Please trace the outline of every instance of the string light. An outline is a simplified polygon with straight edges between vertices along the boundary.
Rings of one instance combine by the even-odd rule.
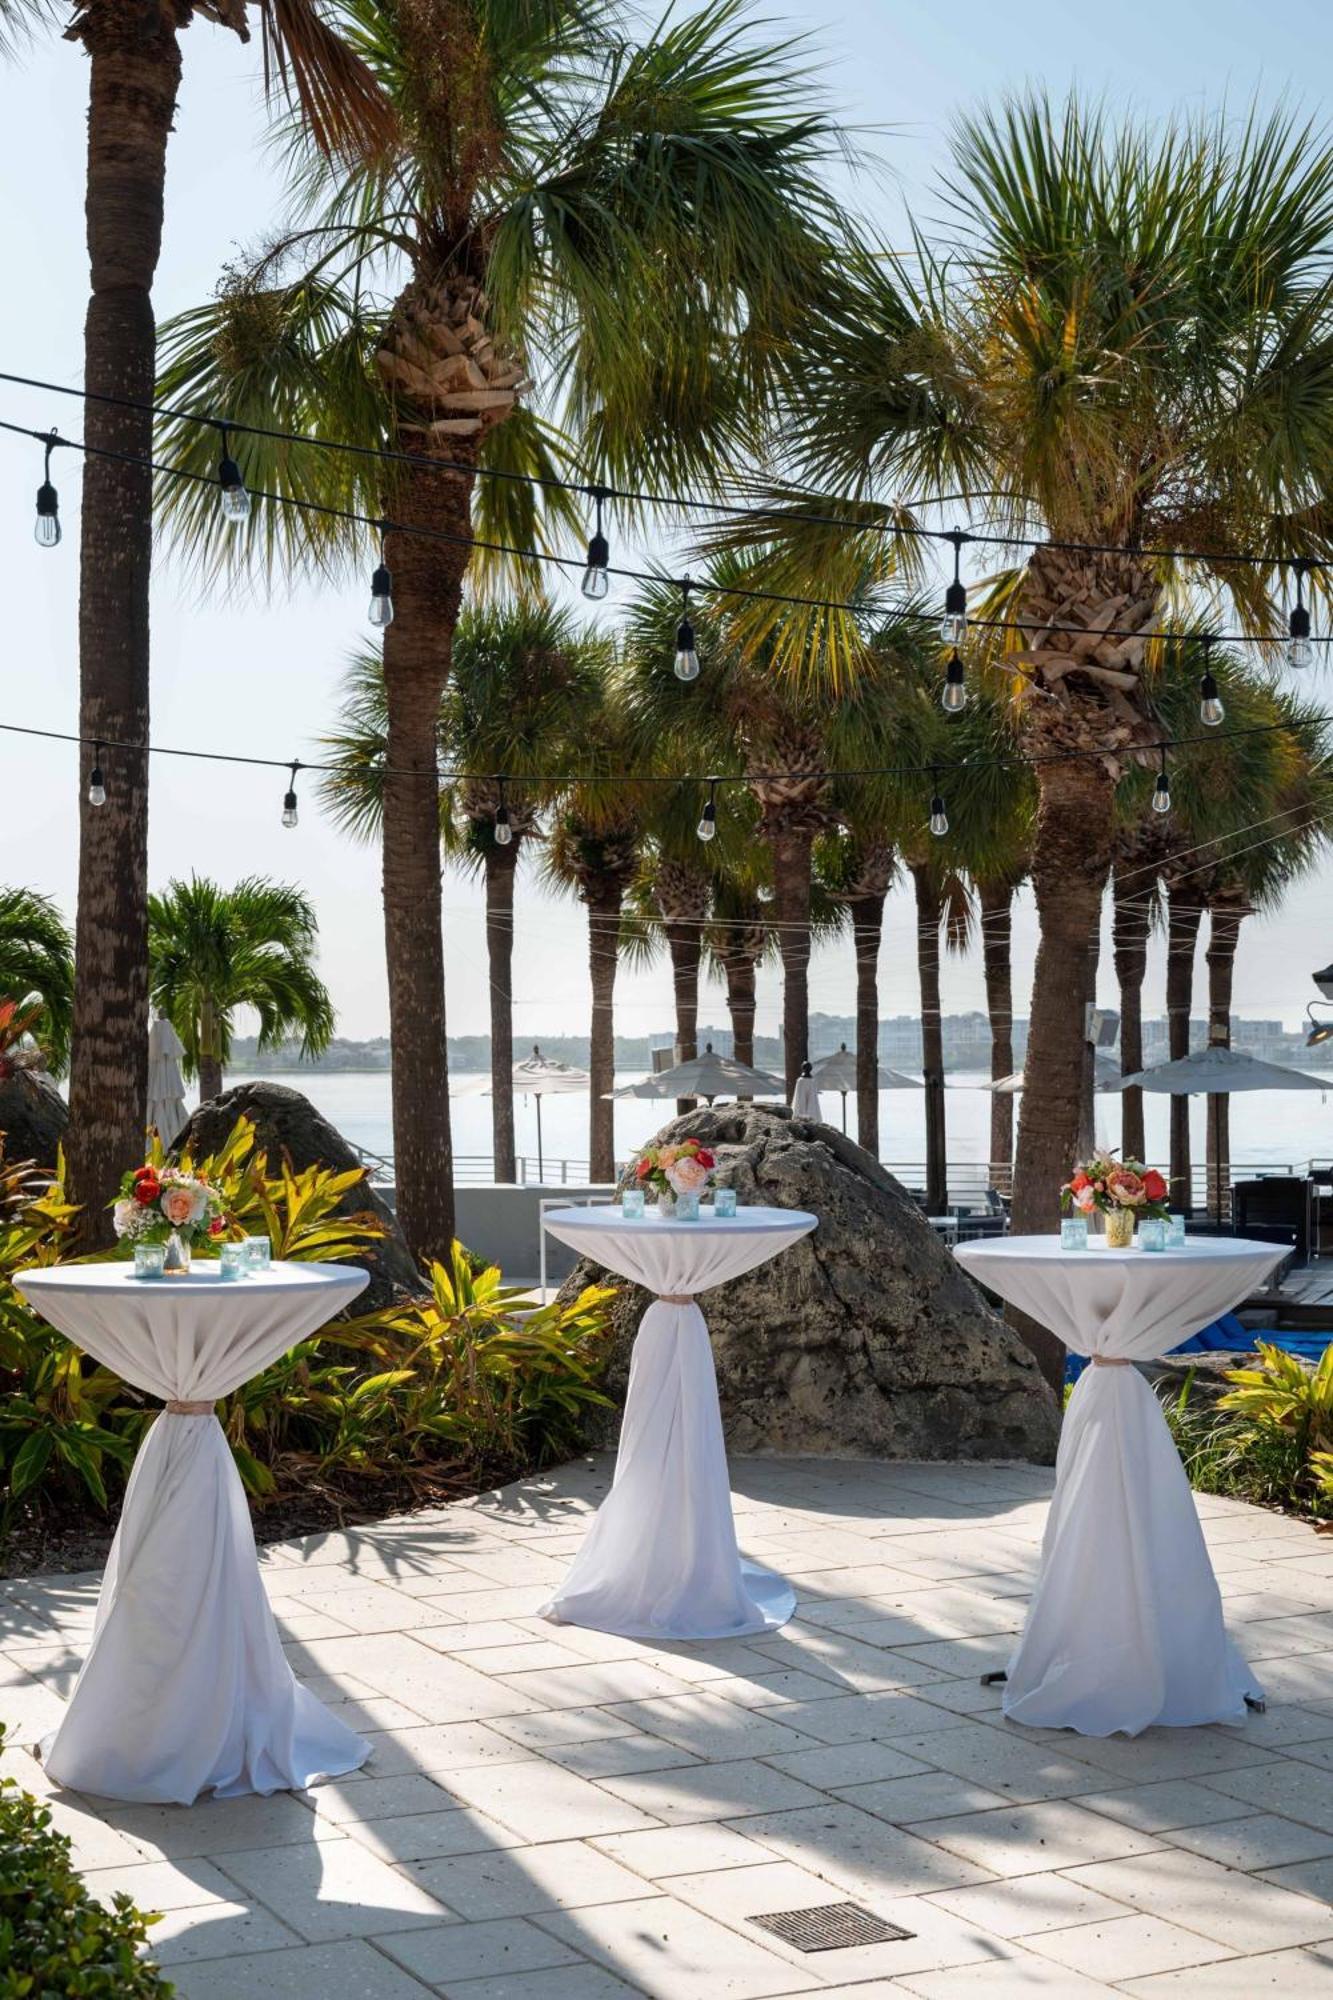
[[[952,654],[947,666],[942,694],[942,706],[947,713],[958,714],[964,709],[968,700],[964,664],[956,649]]]
[[[34,537],[40,547],[53,548],[59,544],[61,535],[57,492],[50,478],[51,454],[58,441],[54,429],[46,439],[43,481],[37,492]]]
[[[368,612],[369,621],[375,628],[386,628],[393,622],[394,612],[392,597],[392,575],[385,561],[384,540],[387,524],[381,521],[378,525],[381,537],[381,549],[380,562],[373,572],[371,582],[371,594]]]
[[[961,548],[968,536],[960,529],[954,527],[946,538],[952,542],[954,555],[954,575],[945,593],[945,611],[940,627],[940,635],[943,643],[956,649],[964,643],[967,631],[967,593],[960,576]]]
[[[756,896],[758,903],[765,906],[773,904],[776,898],[776,891],[772,884],[765,883],[758,886]]]
[[[929,819],[929,832],[938,839],[947,836],[950,828],[944,799],[938,787],[938,773],[934,772],[935,788],[930,802]]]
[[[508,847],[513,841],[513,832],[506,800],[506,778],[497,774],[498,802],[493,818],[493,833],[496,844],[501,847]]]
[[[596,510],[595,531],[588,543],[587,562],[581,586],[583,596],[590,601],[601,601],[607,597],[610,588],[609,567],[609,544],[603,529],[603,503],[608,490],[598,486],[592,490]]]
[[[1170,813],[1172,804],[1165,744],[1160,749],[1160,766],[1151,800],[1151,807],[1156,814],[1165,816]]]
[[[1294,563],[1296,601],[1289,615],[1289,639],[1286,650],[1287,664],[1296,669],[1307,669],[1313,662],[1313,649],[1310,639],[1310,614],[1303,601],[1303,580],[1307,565],[1302,559]]]
[[[222,443],[217,475],[217,480],[220,490],[220,506],[223,517],[233,528],[248,521],[250,511],[250,498],[237,463],[230,455],[229,428],[226,424],[219,424]]]
[[[103,772],[101,767],[102,745],[99,741],[95,747],[94,761],[90,774],[87,795],[88,803],[95,808],[105,806],[107,795]]]
[[[718,784],[718,778],[712,776],[709,780],[709,794],[696,829],[697,837],[704,842],[710,842],[715,838],[717,813],[716,801]]]
[[[289,787],[284,796],[281,822],[284,828],[295,828],[298,823],[298,807],[295,787],[297,774],[301,766],[299,761],[293,760],[290,766],[290,778]]]
[[[1207,727],[1218,727],[1225,719],[1225,709],[1219,694],[1218,684],[1212,671],[1211,658],[1212,639],[1207,636],[1203,639],[1204,655],[1204,669],[1200,681],[1200,720]]]
[[[695,647],[695,632],[689,616],[689,596],[692,585],[688,577],[682,581],[682,616],[677,628],[674,670],[676,678],[684,683],[691,683],[699,677],[700,665]]]

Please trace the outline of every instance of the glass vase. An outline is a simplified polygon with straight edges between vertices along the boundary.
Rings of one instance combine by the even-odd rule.
[[[657,1206],[661,1217],[673,1217],[676,1212],[677,1198],[673,1190],[664,1189],[659,1191],[657,1199]]]
[[[191,1268],[191,1250],[189,1237],[174,1229],[167,1240],[164,1264],[164,1274],[169,1277],[188,1276]]]
[[[1105,1238],[1107,1249],[1125,1250],[1132,1246],[1136,1218],[1134,1210],[1128,1207],[1111,1209],[1105,1212]]]

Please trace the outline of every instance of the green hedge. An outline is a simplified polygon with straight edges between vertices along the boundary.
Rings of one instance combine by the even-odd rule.
[[[175,1991],[151,1962],[138,1956],[146,1941],[148,1920],[120,1893],[109,1911],[91,1897],[71,1864],[69,1839],[50,1830],[50,1812],[11,1779],[0,1779],[0,2000],[120,2000],[167,2000]]]

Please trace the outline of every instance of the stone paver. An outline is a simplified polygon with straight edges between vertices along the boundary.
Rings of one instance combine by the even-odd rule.
[[[0,1765],[50,1801],[94,1892],[165,1913],[153,1937],[184,2000],[605,2000],[775,2000],[816,1992],[828,2000],[1070,2000],[1110,1994],[1232,2000],[1333,1991],[1333,1552],[1305,1527],[1224,1499],[1199,1503],[1236,1636],[1269,1688],[1269,1709],[1245,1725],[1096,1740],[1009,1726],[980,1672],[1003,1661],[1027,1608],[1052,1478],[1045,1468],[738,1459],[733,1469],[741,1544],[794,1578],[798,1616],[778,1634],[667,1647],[543,1622],[536,1614],[607,1488],[610,1463],[601,1458],[415,1517],[265,1549],[261,1568],[294,1670],[374,1745],[366,1770],[311,1793],[168,1808],[114,1805],[53,1790],[30,1748],[57,1721],[90,1635],[97,1577],[41,1578],[0,1586],[0,1716],[11,1732]],[[851,1897],[913,1934],[902,1941],[805,1956],[753,1924],[759,1914]]]

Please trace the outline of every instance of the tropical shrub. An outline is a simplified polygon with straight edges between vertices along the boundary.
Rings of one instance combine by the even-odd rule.
[[[1194,1401],[1192,1370],[1178,1395],[1164,1407],[1192,1484],[1199,1490],[1242,1497],[1321,1518],[1333,1518],[1333,1345],[1313,1369],[1279,1347],[1258,1341],[1254,1364],[1226,1371],[1230,1389],[1208,1405]]]
[[[140,1957],[152,1919],[140,1913],[124,1892],[115,1893],[109,1909],[91,1897],[71,1864],[69,1838],[52,1830],[50,1811],[8,1778],[0,1778],[0,2000],[161,2000],[167,2000],[175,1991],[151,1961]]]

